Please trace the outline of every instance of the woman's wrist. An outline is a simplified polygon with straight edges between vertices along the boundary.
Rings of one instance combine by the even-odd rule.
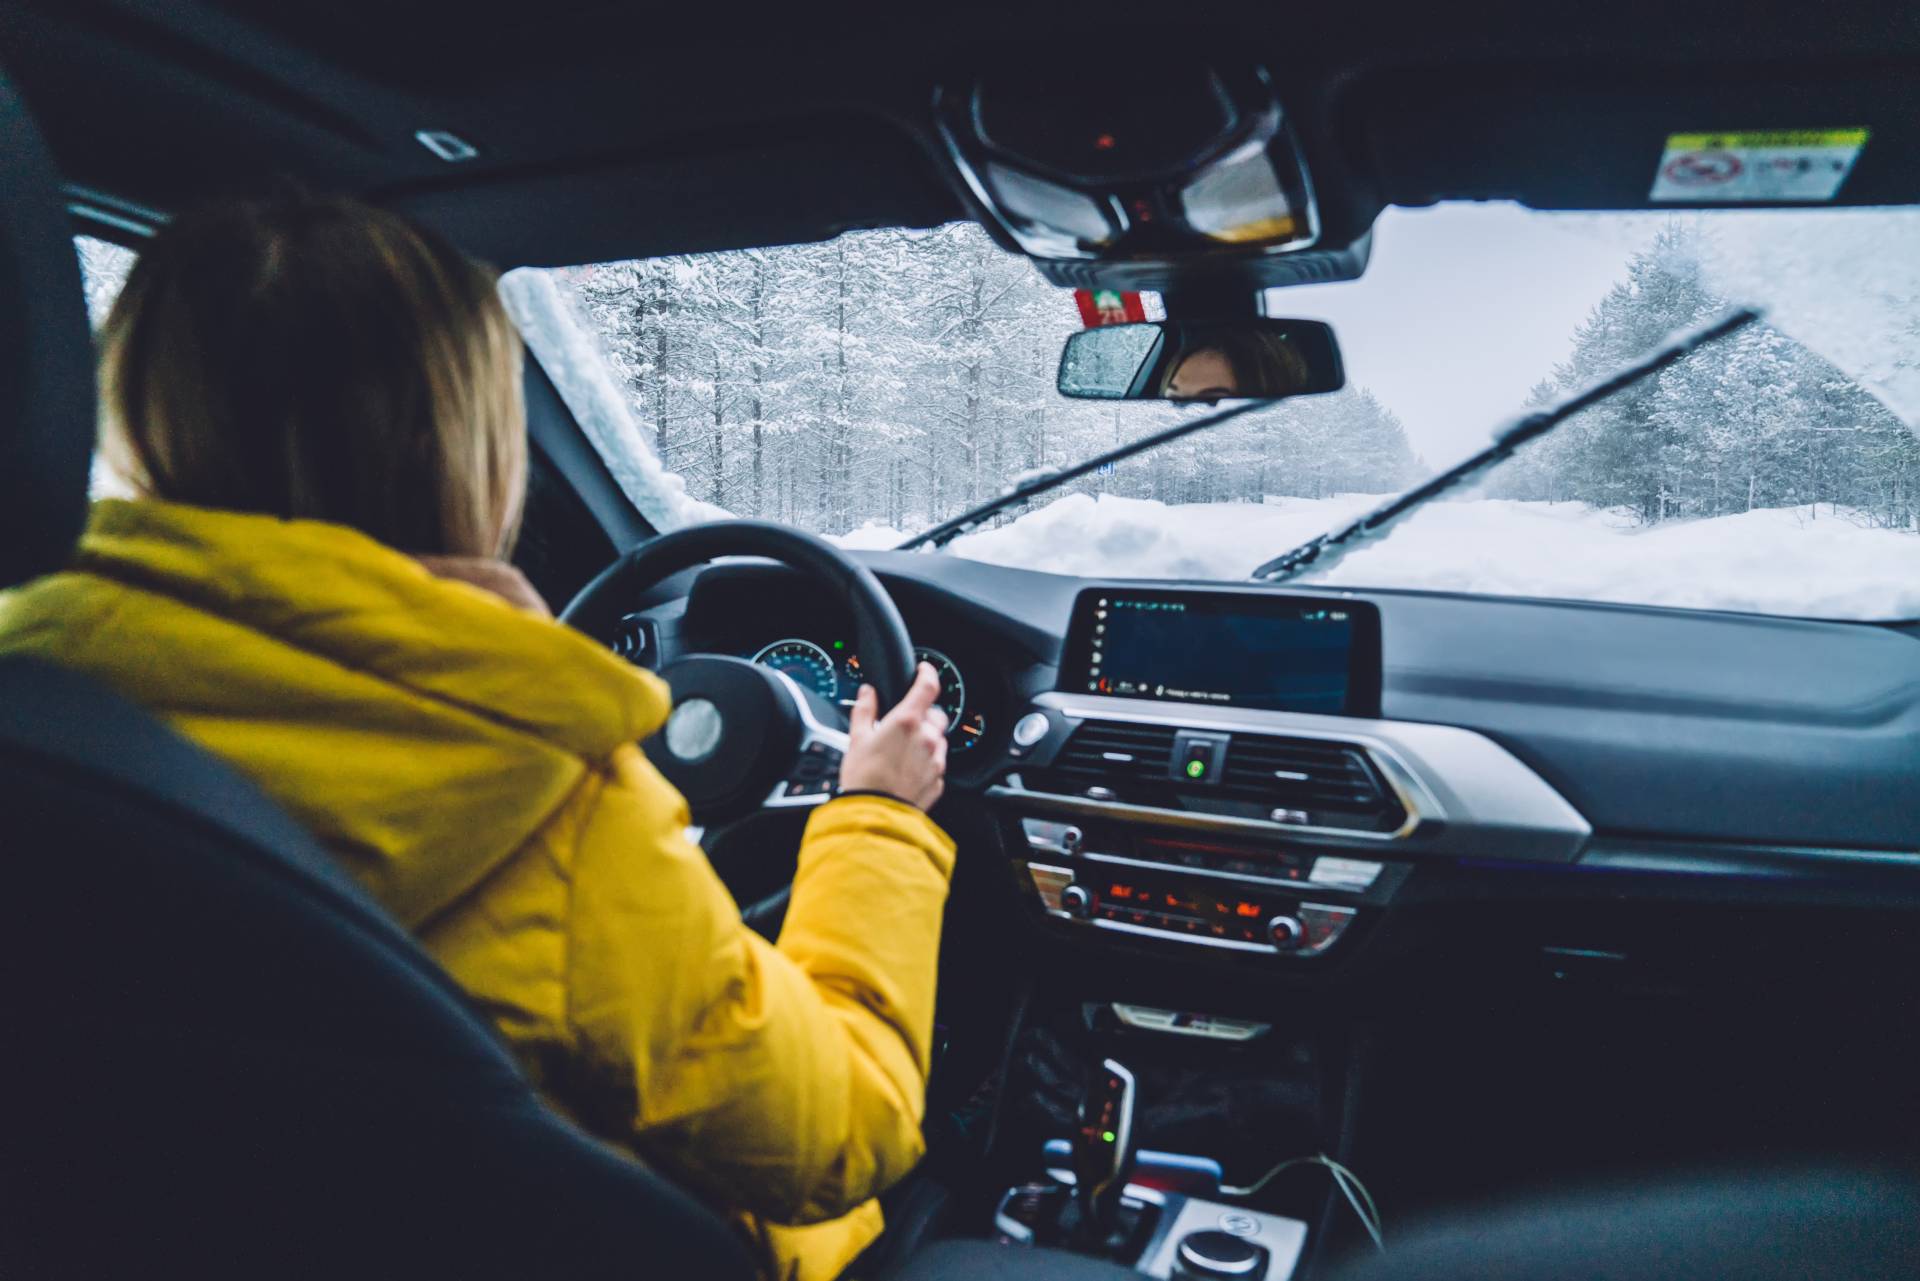
[[[836,795],[836,799],[859,797],[871,797],[893,801],[917,810],[921,808],[904,798],[881,789],[873,788],[860,788],[839,791]]]

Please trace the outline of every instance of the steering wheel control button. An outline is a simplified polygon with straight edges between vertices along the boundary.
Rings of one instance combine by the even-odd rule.
[[[798,758],[792,777],[794,782],[811,782],[835,776],[842,761],[842,753],[827,743],[813,742],[804,749]]]
[[[1299,950],[1305,939],[1305,928],[1299,919],[1286,915],[1276,915],[1268,921],[1266,929],[1268,941],[1277,949],[1283,952],[1293,952]]]
[[[1062,909],[1074,917],[1084,919],[1091,915],[1095,904],[1095,898],[1092,892],[1085,887],[1077,884],[1070,884],[1061,891],[1060,900]]]
[[[720,711],[714,703],[704,698],[693,698],[675,707],[666,724],[665,737],[668,750],[678,759],[690,764],[702,761],[711,755],[720,742],[724,725]]]
[[[1216,1278],[1254,1278],[1264,1274],[1268,1257],[1267,1249],[1245,1237],[1221,1230],[1204,1230],[1191,1233],[1182,1239],[1177,1251],[1177,1276],[1211,1281]]]
[[[1016,723],[1011,732],[1011,740],[1014,747],[1022,751],[1032,748],[1043,740],[1051,730],[1051,722],[1045,713],[1034,711],[1022,716]]]

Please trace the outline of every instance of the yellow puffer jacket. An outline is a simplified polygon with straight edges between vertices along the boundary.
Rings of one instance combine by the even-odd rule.
[[[315,833],[490,1014],[550,1096],[598,1133],[619,1140],[751,1226],[777,1275],[809,1281],[835,1276],[880,1230],[876,1196],[919,1159],[941,917],[954,853],[948,837],[918,810],[880,798],[841,798],[815,811],[808,825],[789,911],[777,947],[748,930],[702,852],[685,837],[686,804],[635,747],[667,714],[666,687],[565,626],[517,609],[473,586],[436,579],[416,562],[344,527],[146,502],[100,502],[71,568],[0,597],[0,653],[29,655],[83,671],[113,686],[244,771]]]

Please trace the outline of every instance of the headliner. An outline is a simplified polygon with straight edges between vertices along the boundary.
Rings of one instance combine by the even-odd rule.
[[[1325,9],[1207,0],[1049,9],[988,5],[900,6],[877,15],[788,4],[763,16],[729,5],[720,21],[595,0],[489,7],[449,0],[0,0],[0,59],[21,84],[72,182],[163,210],[282,176],[379,198],[439,224],[469,248],[507,267],[811,240],[857,226],[936,224],[970,212],[937,160],[925,112],[935,83],[1019,56],[1104,93],[1141,81],[1171,38],[1231,50],[1269,65],[1302,134],[1332,239],[1358,235],[1386,203],[1417,205],[1443,198],[1513,198],[1543,208],[1644,208],[1653,167],[1670,131],[1868,125],[1874,132],[1841,203],[1920,203],[1920,120],[1909,85],[1920,82],[1920,8],[1902,3],[1679,3],[1421,5],[1399,19],[1360,3]],[[477,145],[480,156],[454,165],[435,158],[413,139],[416,129],[447,129]],[[1080,28],[1097,12],[1097,41]]]

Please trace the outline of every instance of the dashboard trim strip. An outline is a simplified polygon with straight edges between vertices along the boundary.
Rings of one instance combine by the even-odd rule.
[[[1804,879],[1824,874],[1881,871],[1903,873],[1920,872],[1920,851],[1813,847],[1757,846],[1710,842],[1630,841],[1610,837],[1596,840],[1579,860],[1579,867],[1613,871],[1684,875],[1784,879]]]
[[[1202,877],[1238,883],[1248,883],[1288,890],[1295,892],[1311,891],[1339,893],[1355,891],[1342,891],[1340,887],[1301,881],[1293,881],[1254,874],[1244,874],[1089,851],[1079,856],[1090,862]]]
[[[1187,944],[1266,955],[1278,954],[1278,949],[1269,944],[1252,943],[1236,940],[1209,938],[1136,924],[1100,919],[1093,919],[1083,922],[1098,929],[1137,935]]]

